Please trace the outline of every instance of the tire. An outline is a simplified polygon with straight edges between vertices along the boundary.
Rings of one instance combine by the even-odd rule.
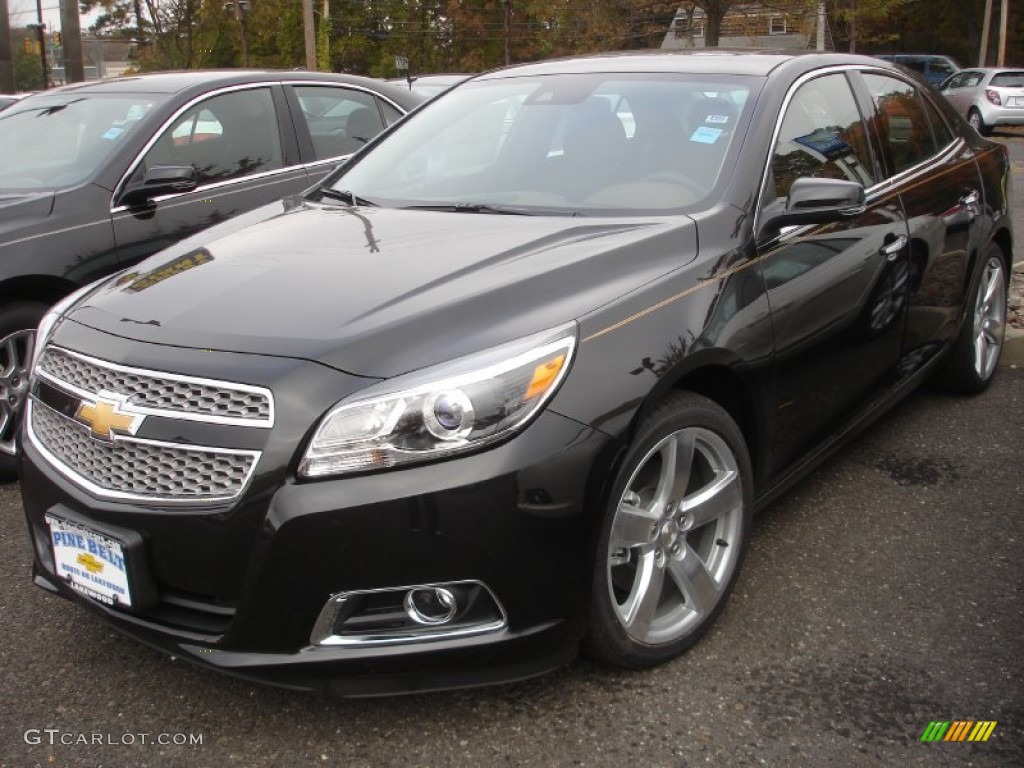
[[[8,304],[0,307],[0,482],[16,478],[17,468],[16,439],[24,402],[28,392],[29,369],[36,328],[49,306],[42,303],[21,301]]]
[[[968,122],[979,134],[986,137],[991,135],[992,129],[986,125],[980,113],[977,109],[972,108],[968,114]]]
[[[966,317],[938,377],[938,382],[944,389],[963,394],[979,394],[988,387],[995,373],[1003,343],[1007,315],[1008,285],[1006,264],[998,246],[991,244],[983,253],[980,275],[973,286]]]
[[[592,657],[619,667],[642,668],[657,665],[679,656],[702,636],[720,612],[736,580],[746,548],[752,513],[753,489],[749,455],[741,432],[725,410],[706,398],[692,393],[676,392],[667,396],[642,422],[612,485],[597,545],[593,571],[590,631],[585,645]]]

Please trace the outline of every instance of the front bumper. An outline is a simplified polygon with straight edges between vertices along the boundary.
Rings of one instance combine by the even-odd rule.
[[[372,695],[438,689],[521,679],[552,669],[573,658],[585,629],[595,535],[603,480],[617,447],[607,436],[548,411],[520,435],[502,445],[479,454],[401,470],[307,483],[288,478],[273,488],[258,485],[231,507],[165,508],[96,499],[55,471],[29,440],[24,444],[22,482],[25,509],[34,544],[36,584],[99,612],[117,629],[165,652],[245,678],[339,696]],[[507,621],[495,631],[470,636],[338,647],[313,644],[310,634],[327,600],[340,592],[467,581],[484,583],[501,604]],[[65,509],[87,524],[137,533],[142,542],[134,557],[155,597],[130,611],[107,606],[76,593],[56,575],[45,515]]]

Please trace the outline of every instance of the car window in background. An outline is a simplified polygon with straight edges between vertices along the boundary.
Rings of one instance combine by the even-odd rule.
[[[1024,87],[1024,71],[1008,71],[1004,72],[999,72],[993,75],[989,85],[996,87]]]
[[[221,94],[197,104],[178,117],[157,141],[144,158],[141,171],[156,166],[194,166],[201,184],[228,180],[283,167],[283,156],[276,114],[269,88],[254,88]]]
[[[851,180],[869,186],[878,181],[868,144],[864,123],[844,74],[835,74],[811,80],[797,90],[787,109],[772,157],[771,165],[775,197],[786,197],[793,182],[799,177],[820,177]]]
[[[67,93],[54,97],[43,95],[30,98],[0,113],[0,189],[60,189],[79,183],[93,175],[163,96],[147,94],[117,95],[74,94]]]
[[[322,160],[347,155],[357,151],[385,127],[377,106],[377,101],[373,95],[357,90],[320,86],[295,86],[294,89],[307,124],[317,160]]]
[[[865,74],[865,79],[879,115],[883,150],[888,153],[893,172],[898,173],[923,161],[934,154],[937,149],[929,120],[917,90],[909,84],[896,78],[874,74]]]

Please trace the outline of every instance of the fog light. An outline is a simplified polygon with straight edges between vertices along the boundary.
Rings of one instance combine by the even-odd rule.
[[[425,625],[440,625],[451,621],[458,611],[457,600],[452,592],[442,587],[415,588],[407,592],[403,601],[403,606],[408,616],[415,622]]]

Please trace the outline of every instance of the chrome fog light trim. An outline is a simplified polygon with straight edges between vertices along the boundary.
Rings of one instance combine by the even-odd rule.
[[[414,644],[435,642],[503,631],[507,626],[507,616],[503,607],[488,587],[479,580],[462,581],[343,592],[332,595],[322,608],[311,633],[311,643],[316,646],[357,646]]]

